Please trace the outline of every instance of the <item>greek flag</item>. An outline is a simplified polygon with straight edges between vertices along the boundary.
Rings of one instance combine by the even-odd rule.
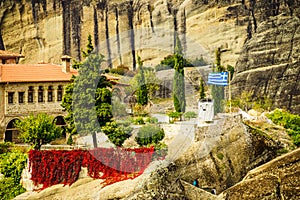
[[[208,78],[208,84],[216,85],[227,86],[228,84],[228,72],[221,72],[217,73],[209,73]]]

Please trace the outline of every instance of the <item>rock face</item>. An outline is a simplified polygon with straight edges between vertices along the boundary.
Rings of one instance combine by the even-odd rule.
[[[300,113],[300,87],[298,83],[300,70],[298,66],[300,1],[291,0],[255,0],[233,0],[229,1],[221,0],[205,0],[201,1],[191,0],[85,0],[75,0],[71,1],[63,0],[33,0],[29,1],[23,0],[14,1],[0,0],[0,48],[26,55],[25,59],[21,60],[22,63],[35,63],[42,61],[53,63],[60,63],[61,54],[67,54],[78,60],[82,59],[81,50],[86,48],[88,34],[92,35],[95,48],[105,55],[107,62],[103,67],[109,67],[124,64],[134,69],[136,68],[136,55],[139,54],[145,61],[145,65],[155,65],[167,55],[173,53],[174,45],[174,31],[178,32],[186,58],[203,57],[209,62],[213,62],[215,50],[220,46],[222,51],[221,59],[224,66],[228,64],[236,65],[236,74],[232,83],[232,91],[234,96],[239,96],[242,91],[254,91],[253,98],[266,97],[274,101],[275,106],[285,107],[296,113]]]
[[[297,16],[282,16],[271,17],[266,21],[258,25],[256,32],[253,36],[244,46],[243,52],[238,60],[236,67],[236,74],[232,82],[232,91],[234,96],[239,96],[243,92],[248,92],[252,91],[254,99],[267,98],[273,102],[274,106],[283,107],[295,113],[300,113],[300,86],[299,82],[300,78],[299,56],[300,48],[300,28],[299,30],[300,21]]]
[[[15,199],[18,199],[113,199],[162,199],[201,199],[205,200],[238,199],[275,199],[280,195],[287,199],[296,199],[299,195],[299,169],[300,149],[268,162],[276,156],[276,150],[281,148],[281,144],[242,123],[239,115],[233,117],[228,117],[220,119],[217,123],[207,127],[200,127],[195,137],[195,142],[186,152],[175,161],[169,160],[159,161],[153,162],[144,174],[133,180],[128,180],[107,186],[103,189],[101,185],[101,180],[93,181],[89,179],[82,179],[73,184],[71,187],[63,187],[59,185],[48,188],[39,193],[25,193]],[[196,178],[199,183],[199,187],[195,187],[191,184]],[[213,188],[216,189],[217,195],[209,194]],[[149,170],[155,166],[159,166],[156,171]]]
[[[234,64],[237,58],[246,37],[247,19],[250,13],[248,8],[239,1],[223,1],[165,0],[115,0],[111,1],[101,0],[45,0],[41,1],[35,0],[28,1],[24,0],[12,1],[0,0],[0,49],[4,49],[25,55],[25,59],[21,60],[22,63],[35,63],[41,61],[59,63],[62,54],[67,54],[78,60],[82,59],[81,50],[86,48],[88,34],[92,35],[94,45],[105,57],[109,64],[117,65],[122,64],[134,67],[137,53],[145,60],[145,64],[157,64],[165,56],[173,53],[174,45],[174,31],[178,31],[186,56],[195,58],[203,56],[210,63],[215,50],[221,46],[226,47],[227,51],[222,55],[225,63]]]
[[[272,161],[250,171],[247,175],[243,180],[243,181],[223,192],[222,199],[231,200],[236,200],[245,199],[254,200],[259,199],[263,200],[270,199],[285,199],[294,200],[299,199],[300,193],[299,182],[300,184],[300,148],[292,152],[285,155],[277,158]]]
[[[235,117],[228,117],[224,119],[220,119],[216,124],[209,127],[204,127],[199,129],[195,139],[195,143],[190,147],[188,151],[181,156],[167,167],[158,170],[152,173],[150,177],[144,184],[142,188],[131,195],[128,199],[209,199],[217,196],[210,197],[202,188],[207,190],[216,189],[218,194],[242,180],[248,171],[274,158],[277,150],[281,146],[271,139],[264,136],[256,132],[243,124],[239,116]],[[191,185],[196,178],[201,186],[197,190]]]

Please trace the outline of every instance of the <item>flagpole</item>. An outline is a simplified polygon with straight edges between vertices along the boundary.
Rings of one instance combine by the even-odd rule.
[[[230,71],[228,71],[228,75],[229,79],[228,83],[229,85],[228,90],[229,88],[229,95],[230,109],[230,115],[231,113],[231,86],[230,88],[231,82],[231,76]]]

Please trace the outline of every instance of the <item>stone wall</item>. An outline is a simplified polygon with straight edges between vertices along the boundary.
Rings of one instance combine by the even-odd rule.
[[[41,82],[39,83],[14,83],[2,84],[0,88],[0,94],[1,102],[0,109],[1,107],[0,114],[0,140],[4,140],[4,134],[7,126],[10,121],[14,119],[20,119],[27,116],[32,113],[37,113],[41,112],[46,113],[54,117],[66,115],[61,106],[62,101],[58,101],[57,96],[58,95],[57,91],[59,86],[62,86],[62,93],[64,93],[64,88],[68,82]],[[43,86],[43,102],[38,102],[38,92],[39,86]],[[28,90],[31,85],[34,91],[33,92],[33,102],[28,102]],[[52,91],[52,102],[48,102],[48,86],[52,86],[53,90]],[[8,103],[8,92],[14,92],[13,103]],[[23,98],[24,102],[20,104],[18,98],[19,92],[24,92]]]

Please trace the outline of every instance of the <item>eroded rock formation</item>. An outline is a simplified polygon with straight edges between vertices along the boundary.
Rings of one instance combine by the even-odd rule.
[[[288,16],[282,15],[280,16],[272,17],[258,26],[256,32],[252,37],[244,46],[243,51],[236,65],[236,72],[232,84],[233,85],[232,89],[234,96],[239,96],[243,92],[253,92],[254,99],[268,98],[277,107],[285,108],[291,111],[300,114],[300,86],[299,82],[300,78],[300,62],[299,58],[300,46],[300,19],[296,16]]]

